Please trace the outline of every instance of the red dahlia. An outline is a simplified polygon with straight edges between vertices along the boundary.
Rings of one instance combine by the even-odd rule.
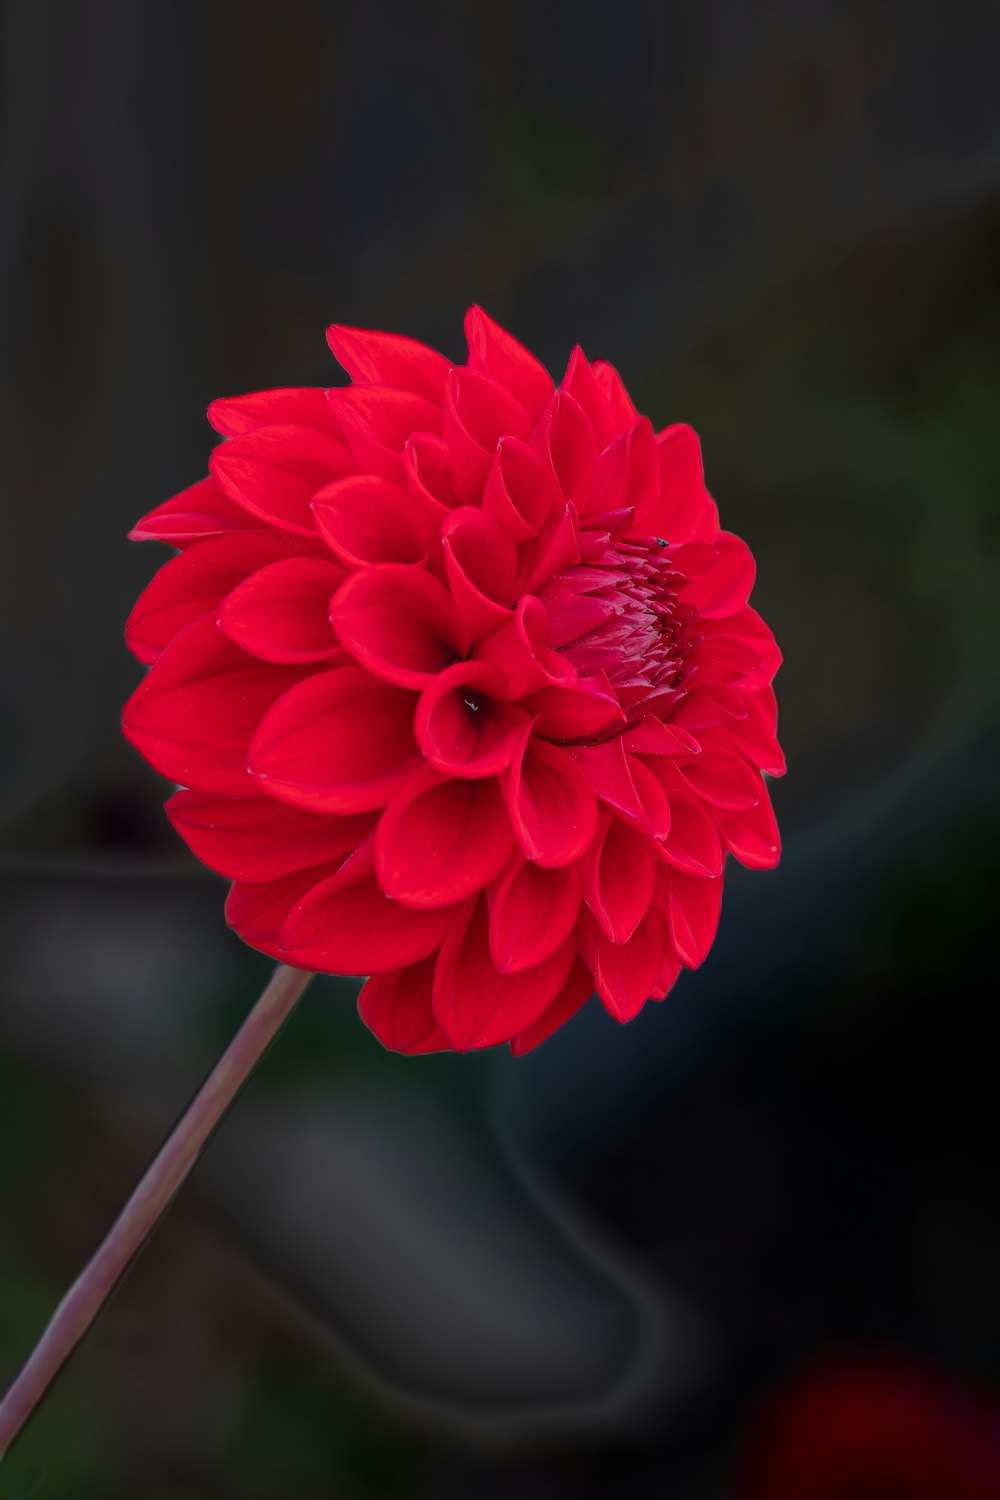
[[[654,434],[612,367],[574,352],[558,389],[539,361],[476,307],[467,315],[468,360],[459,366],[410,338],[333,326],[328,342],[354,383],[346,387],[280,389],[214,402],[208,416],[222,437],[205,478],[145,516],[131,536],[168,542],[181,551],[154,576],[127,624],[128,646],[151,670],[125,707],[124,732],[155,769],[182,786],[167,802],[168,816],[199,858],[232,881],[227,920],[250,945],[302,969],[370,976],[360,996],[361,1015],[386,1046],[408,1053],[509,1043],[517,1054],[532,1048],[573,1015],[595,988],[613,1017],[625,1022],[705,958],[717,928],[726,852],[755,869],[776,864],[780,843],[763,776],[783,773],[771,682],[781,659],[770,630],[748,604],[755,564],[744,542],[719,529],[716,506],[705,489],[697,435],[681,423]]]

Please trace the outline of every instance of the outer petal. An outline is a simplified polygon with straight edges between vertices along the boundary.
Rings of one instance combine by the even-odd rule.
[[[432,1008],[432,985],[436,957],[432,956],[412,965],[369,978],[359,996],[358,1009],[362,1020],[387,1049],[411,1055],[449,1049],[450,1044],[438,1026]]]
[[[162,776],[209,795],[249,797],[257,791],[247,771],[247,748],[261,719],[273,701],[294,684],[300,684],[304,669],[266,665],[246,655],[225,638],[214,618],[206,617],[187,627],[163,653],[125,705],[122,728],[127,738]]]
[[[615,367],[604,361],[594,360],[591,367],[595,378],[607,397],[615,425],[615,430],[620,431],[631,423],[638,414]]]
[[[781,840],[765,784],[760,783],[758,804],[753,808],[743,811],[723,811],[718,814],[719,829],[726,848],[745,866],[755,869],[771,869],[779,862],[781,850]]]
[[[371,974],[401,968],[429,956],[439,947],[460,909],[441,907],[419,911],[404,907],[384,895],[362,854],[349,861],[342,870],[311,889],[290,911],[281,929],[280,944],[290,961],[300,966],[337,974]]]
[[[582,862],[583,886],[586,901],[604,933],[614,943],[622,944],[628,941],[649,909],[654,893],[656,874],[651,840],[620,819],[605,813],[602,817],[597,836]]]
[[[351,576],[341,587],[332,602],[330,616],[338,637],[360,664],[382,679],[405,687],[420,688],[463,655],[469,640],[447,589],[428,572],[396,564],[382,564]]]
[[[250,882],[238,881],[232,886],[224,909],[228,924],[246,943],[280,961],[289,962],[288,957],[280,946],[280,931],[288,912],[307,891],[334,872],[336,866],[316,865],[269,882]]]
[[[686,967],[697,968],[704,962],[715,936],[720,913],[723,881],[722,876],[712,879],[687,874],[674,869],[670,875],[668,906],[671,941],[676,955]]]
[[[348,448],[338,440],[309,428],[278,426],[257,429],[223,443],[214,451],[209,465],[211,473],[228,496],[249,513],[297,535],[315,536],[315,527],[310,507],[314,494],[326,484],[353,471],[356,466]]]
[[[397,387],[421,396],[438,406],[443,404],[445,385],[450,364],[444,356],[429,346],[404,336],[333,324],[327,329],[327,339],[334,356],[354,381]]]
[[[265,530],[265,523],[259,518],[251,515],[241,506],[234,504],[210,475],[149,511],[128,534],[130,539],[162,541],[180,549],[202,540],[231,532]]]
[[[507,783],[508,805],[515,835],[524,853],[546,869],[572,864],[589,846],[597,827],[597,810],[593,790],[587,777],[566,751],[528,734],[514,762]]]
[[[331,561],[307,558],[294,558],[276,562],[258,570],[228,594],[220,609],[219,622],[223,631],[237,646],[262,660],[281,663],[314,662],[329,659],[342,652],[331,625],[329,610],[331,596],[345,576],[343,569]]]
[[[470,501],[479,502],[499,439],[505,435],[526,439],[530,433],[531,421],[524,407],[506,388],[490,378],[460,367],[451,371],[443,418],[443,436],[451,451],[458,494]]]
[[[672,775],[661,769],[658,773],[668,794],[671,816],[669,833],[659,844],[660,852],[669,863],[688,874],[714,876],[721,874],[723,853],[716,818],[699,796],[694,795],[679,775]]]
[[[227,878],[247,882],[272,882],[307,867],[342,859],[357,848],[374,830],[375,814],[343,818],[311,814],[267,797],[215,798],[182,789],[166,802],[166,814],[198,859]]]
[[[579,513],[585,514],[593,500],[598,468],[597,444],[593,429],[583,411],[573,398],[561,391],[553,399],[544,419],[532,440],[532,444],[549,463],[556,480],[567,501],[574,505]]]
[[[717,559],[715,563],[698,574],[685,585],[681,594],[682,601],[696,610],[699,616],[707,618],[731,616],[744,609],[755,579],[755,565],[753,557],[746,545],[740,538],[724,532],[715,537]]]
[[[472,306],[466,315],[465,330],[469,348],[469,370],[489,374],[518,399],[533,421],[537,419],[553,394],[554,386],[551,376],[534,356],[478,306]]]
[[[588,908],[582,907],[576,930],[579,949],[594,974],[595,986],[606,1009],[619,1023],[633,1019],[651,995],[668,951],[668,935],[667,918],[655,900],[631,937],[625,943],[615,944],[605,934]]]
[[[504,1042],[536,1022],[561,993],[573,964],[574,948],[571,940],[540,966],[511,976],[499,973],[490,956],[488,936],[489,920],[485,896],[481,896],[466,915],[456,920],[442,946],[434,975],[433,1004],[438,1023],[457,1051],[483,1048]]]
[[[343,441],[343,432],[329,405],[326,388],[300,387],[267,390],[213,401],[208,408],[209,423],[224,437],[239,436],[266,426],[288,426],[312,428]]]
[[[628,423],[615,420],[608,397],[594,373],[581,348],[578,344],[572,351],[561,387],[578,402],[591,424],[601,451],[615,439]]]
[[[415,737],[428,761],[441,772],[460,777],[479,777],[497,774],[509,767],[528,727],[528,717],[523,709],[504,699],[504,683],[498,671],[477,661],[463,661],[445,669],[428,684],[421,696],[415,719]]]
[[[582,891],[578,867],[574,865],[555,869],[545,869],[518,856],[489,891],[490,924],[489,929],[490,952],[496,968],[503,973],[515,973],[537,966],[560,949],[573,930],[579,910]]]
[[[179,556],[168,561],[156,573],[135,606],[125,628],[126,643],[139,660],[150,665],[180,631],[206,614],[216,614],[225,596],[256,569],[295,554],[293,544],[269,532],[236,532],[201,540]]]
[[[657,436],[660,464],[661,488],[658,500],[636,517],[637,528],[665,537],[671,543],[714,537],[718,530],[718,512],[705,487],[700,442],[692,428],[683,422],[664,428]]]
[[[319,490],[312,502],[313,517],[318,531],[335,555],[350,569],[384,563],[415,564],[424,562],[438,545],[439,525],[430,508],[401,486],[377,475],[365,474],[349,476]]]
[[[731,752],[719,750],[705,750],[695,758],[676,765],[677,772],[690,790],[714,807],[732,809],[745,809],[755,806],[759,795],[759,780],[742,757]]]
[[[375,838],[375,867],[380,886],[386,894],[409,907],[419,908],[452,905],[483,889],[506,864],[513,846],[513,837],[504,801],[495,779],[467,780],[444,780],[430,768],[417,776],[397,794],[381,818]]]
[[[579,1011],[593,993],[594,983],[591,971],[577,954],[565,984],[558,997],[535,1023],[510,1040],[510,1048],[513,1056],[520,1056],[534,1049],[561,1027]]]
[[[406,443],[415,432],[425,431],[440,434],[441,413],[438,407],[423,397],[387,385],[357,385],[330,391],[330,401],[341,422],[359,468],[402,484],[407,480],[403,455]]]
[[[276,701],[262,720],[249,748],[248,761],[254,791],[266,790],[269,795],[316,812],[357,813],[383,807],[422,763],[411,731],[416,695],[375,680],[358,667],[339,667],[309,677]]]

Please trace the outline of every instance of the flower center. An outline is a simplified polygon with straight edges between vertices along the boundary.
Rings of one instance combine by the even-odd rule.
[[[693,611],[678,600],[678,589],[684,578],[672,567],[667,540],[656,537],[629,537],[613,542],[598,559],[573,566],[552,577],[545,603],[561,626],[562,643],[558,647],[584,677],[604,672],[614,689],[628,724],[634,724],[653,711],[662,719],[684,697],[691,643],[686,637]]]

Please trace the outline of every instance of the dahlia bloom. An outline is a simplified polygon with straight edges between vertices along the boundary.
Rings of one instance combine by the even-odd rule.
[[[1000,1416],[993,1401],[936,1371],[896,1358],[854,1355],[813,1370],[779,1394],[754,1432],[743,1458],[740,1494],[744,1500],[995,1500],[1000,1493]]]
[[[776,864],[780,843],[764,777],[784,772],[771,681],[782,659],[769,629],[748,603],[755,563],[745,543],[720,528],[693,430],[679,423],[654,434],[612,367],[574,352],[558,389],[540,362],[478,308],[467,314],[468,359],[460,366],[409,338],[334,326],[327,338],[352,385],[275,390],[214,402],[208,416],[222,438],[201,481],[150,512],[130,534],[179,548],[142,595],[126,627],[129,647],[151,670],[125,707],[124,732],[151,765],[181,787],[166,804],[171,821],[200,859],[233,882],[226,917],[248,944],[301,969],[368,976],[358,1007],[385,1046],[409,1053],[509,1044],[527,1052],[573,1015],[595,989],[611,1015],[624,1023],[705,958],[717,930],[726,853],[757,869]]]

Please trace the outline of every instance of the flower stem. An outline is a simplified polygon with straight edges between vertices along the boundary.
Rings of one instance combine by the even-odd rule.
[[[238,1032],[145,1175],[103,1243],[60,1304],[40,1340],[0,1406],[0,1462],[59,1371],[97,1316],[121,1277],[153,1231],[247,1079],[291,1013],[313,976],[308,972],[280,965]]]

